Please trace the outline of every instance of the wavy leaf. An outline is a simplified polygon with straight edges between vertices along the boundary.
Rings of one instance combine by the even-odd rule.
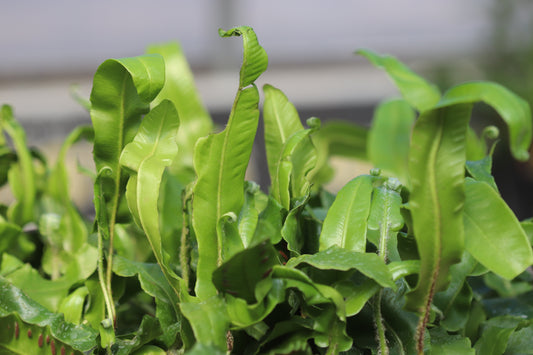
[[[364,252],[366,247],[367,221],[370,211],[371,199],[373,188],[372,183],[374,178],[369,175],[362,175],[352,180],[341,189],[332,205],[329,209],[323,224],[319,242],[321,251],[329,248],[334,245],[353,251]]]
[[[137,57],[106,60],[97,70],[95,74],[90,98],[91,104],[90,112],[95,136],[93,154],[97,172],[108,171],[100,180],[100,186],[95,187],[95,196],[101,196],[102,201],[95,203],[96,209],[105,206],[105,210],[97,213],[98,220],[103,212],[107,217],[108,230],[102,233],[112,235],[119,202],[119,197],[125,186],[127,178],[121,171],[119,160],[122,150],[133,138],[141,121],[141,117],[149,111],[150,102],[154,99],[164,85],[164,62],[162,57],[158,55],[146,55]],[[100,225],[100,231],[104,227]]]
[[[374,65],[385,70],[396,85],[406,101],[414,108],[421,112],[428,110],[435,106],[440,99],[441,95],[438,88],[413,72],[401,62],[394,57],[386,55],[380,55],[368,50],[360,50],[356,52],[362,55]]]
[[[216,294],[216,290],[211,280],[212,274],[216,267],[222,263],[221,256],[222,242],[216,232],[216,226],[221,217],[227,213],[232,212],[237,215],[241,209],[244,199],[244,177],[250,156],[258,122],[259,112],[258,108],[259,96],[257,88],[253,85],[253,81],[266,69],[267,57],[264,49],[260,46],[254,33],[249,27],[239,27],[227,32],[221,31],[221,36],[242,35],[244,48],[243,63],[241,70],[240,84],[226,128],[222,132],[202,138],[196,143],[194,158],[194,166],[197,173],[197,179],[193,192],[193,225],[198,244],[198,258],[196,293],[201,299],[206,299]]]
[[[533,253],[527,236],[515,215],[495,190],[488,183],[480,182],[467,178],[465,184],[466,196],[464,214],[465,238],[465,248],[473,257],[490,270],[501,276],[510,280],[517,276],[533,263]]]

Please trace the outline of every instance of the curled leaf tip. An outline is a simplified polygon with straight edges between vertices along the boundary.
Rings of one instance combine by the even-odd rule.
[[[483,130],[482,135],[485,139],[497,139],[499,136],[499,129],[495,126],[491,126],[488,126]]]
[[[376,177],[381,175],[381,169],[377,168],[374,168],[370,170],[370,174],[373,176],[377,176]]]
[[[388,178],[384,184],[387,189],[399,192],[402,186],[401,181],[400,183],[399,179],[392,177],[393,178]]]
[[[308,127],[314,130],[316,130],[320,129],[321,125],[321,121],[319,118],[315,117],[311,117],[306,120],[306,123]]]

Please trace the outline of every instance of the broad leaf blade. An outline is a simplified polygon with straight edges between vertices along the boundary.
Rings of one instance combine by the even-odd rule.
[[[380,55],[368,50],[360,50],[356,53],[363,55],[374,65],[384,69],[395,83],[405,100],[414,108],[421,112],[428,110],[435,106],[440,99],[441,95],[437,87],[431,84],[413,72],[406,66],[394,57],[386,55]]]
[[[513,279],[533,263],[533,253],[528,238],[515,215],[495,190],[485,182],[480,182],[467,178],[465,185],[466,197],[464,213],[465,239],[465,246],[469,253],[482,264],[490,270],[507,279]]]
[[[470,117],[471,105],[455,105],[426,112],[417,120],[413,131],[409,164],[409,170],[412,188],[409,205],[412,214],[414,231],[421,262],[419,278],[416,288],[407,295],[407,306],[410,310],[427,312],[434,293],[447,285],[448,270],[451,265],[460,261],[464,245],[463,233],[462,209],[464,202],[464,167],[466,162],[465,145],[467,126]]]
[[[132,58],[111,59],[104,62],[95,73],[91,95],[91,116],[95,137],[93,153],[97,173],[107,171],[106,175],[101,175],[100,186],[95,187],[95,197],[100,195],[100,201],[94,205],[97,209],[97,219],[106,214],[109,230],[105,234],[112,234],[119,202],[119,195],[125,186],[126,180],[121,171],[119,160],[122,150],[133,138],[138,128],[142,116],[148,112],[150,103],[156,96],[164,85],[164,62],[162,57],[158,55],[146,55]],[[104,212],[98,210],[105,206]]]
[[[199,255],[197,273],[196,294],[203,300],[216,294],[216,290],[211,280],[212,274],[216,267],[222,263],[221,253],[222,247],[222,242],[216,232],[216,226],[221,217],[227,213],[232,212],[237,216],[241,209],[244,199],[244,178],[257,128],[259,113],[258,107],[259,99],[258,89],[251,83],[260,75],[260,71],[266,69],[267,57],[263,49],[259,44],[255,35],[249,27],[240,27],[227,32],[221,32],[222,36],[242,35],[244,45],[243,64],[241,70],[240,84],[226,128],[222,132],[202,138],[197,142],[194,155],[194,166],[198,176],[193,193],[193,226],[197,237]]]
[[[350,250],[362,252],[365,251],[366,245],[367,221],[370,212],[373,176],[363,175],[352,180],[339,191],[335,200],[330,208],[324,221],[320,238],[320,251],[325,250],[334,245]]]
[[[145,232],[158,262],[162,268],[166,266],[164,260],[161,242],[161,233],[159,222],[158,201],[161,181],[165,167],[170,165],[178,150],[175,140],[179,125],[178,113],[170,101],[164,100],[145,117],[135,138],[124,149],[120,158],[120,162],[135,178],[128,181],[127,194],[128,204],[132,213],[136,214],[136,218]]]
[[[69,346],[76,350],[84,352],[91,352],[97,345],[96,339],[98,332],[91,328],[83,325],[76,325],[64,321],[62,315],[48,311],[42,306],[30,298],[24,293],[0,276],[0,299],[2,299],[0,307],[0,318],[4,318],[2,324],[7,317],[15,321],[19,319],[28,324],[37,326],[42,329],[46,329],[52,337]],[[5,327],[3,329],[9,332],[9,328]],[[29,349],[23,349],[27,354]],[[35,332],[36,339],[38,337],[37,332]],[[11,331],[14,331],[15,327],[13,327]],[[19,326],[23,325],[19,323]]]
[[[268,167],[272,185],[277,179],[277,173],[284,144],[295,133],[304,129],[295,107],[287,98],[282,91],[270,85],[265,85],[263,89],[265,97],[263,109],[265,144]],[[273,190],[277,189],[273,186]]]
[[[377,254],[371,253],[365,253],[357,252],[336,247],[332,247],[324,251],[321,251],[315,254],[308,254],[290,259],[286,266],[289,267],[296,267],[301,264],[305,263],[321,270],[339,270],[344,271],[356,269],[366,276],[372,279],[384,287],[396,288],[392,278],[392,275],[385,263]]]

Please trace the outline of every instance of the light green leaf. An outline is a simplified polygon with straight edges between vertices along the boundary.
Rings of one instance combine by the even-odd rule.
[[[367,221],[370,211],[371,201],[371,197],[373,189],[372,185],[373,177],[369,175],[362,175],[352,180],[341,189],[329,210],[324,221],[320,238],[320,250],[322,251],[327,249],[334,245],[350,250],[362,252],[365,251],[366,245]]]
[[[379,105],[375,111],[368,137],[368,157],[375,167],[385,170],[401,180],[405,184],[408,178],[407,171],[409,147],[411,130],[415,120],[415,112],[406,101],[397,99],[384,102]]]
[[[295,107],[287,98],[282,91],[270,85],[265,85],[263,88],[265,98],[263,106],[265,145],[268,167],[273,190],[280,190],[275,184],[278,180],[278,166],[280,162],[284,145],[293,134],[304,129]]]
[[[138,276],[141,287],[146,293],[155,298],[172,306],[172,308],[177,315],[179,314],[178,305],[178,299],[173,289],[165,278],[165,277],[158,264],[134,262],[125,258],[116,255],[113,266],[113,272],[120,276],[129,277]]]
[[[173,102],[178,112],[180,119],[180,129],[177,134],[176,141],[178,145],[178,153],[170,169],[174,175],[183,176],[183,169],[190,169],[192,172],[193,162],[193,150],[197,140],[201,137],[209,134],[212,129],[212,124],[210,116],[203,104],[200,96],[195,85],[193,75],[180,45],[174,41],[166,44],[152,45],[147,49],[147,53],[156,53],[163,56],[165,63],[165,83],[162,90],[155,99],[152,106],[159,104],[162,100],[167,99]],[[185,184],[190,181],[180,181]]]
[[[165,78],[163,57],[156,55],[146,55],[137,57],[107,60],[97,69],[93,81],[93,86],[90,98],[91,102],[91,116],[95,136],[93,154],[97,172],[101,176],[100,181],[95,183],[95,197],[102,200],[94,204],[97,209],[105,207],[103,211],[97,211],[97,218],[101,233],[112,235],[119,202],[119,197],[125,186],[127,177],[122,174],[119,160],[122,150],[133,138],[139,126],[142,116],[149,111],[150,103],[156,96],[163,86]],[[102,221],[103,225],[99,222],[105,215],[107,222]],[[103,171],[108,171],[103,175],[99,173]],[[101,231],[105,227],[108,231]]]
[[[468,178],[465,183],[466,197],[464,215],[465,237],[465,247],[472,256],[490,270],[507,279],[512,279],[522,272],[533,263],[533,253],[527,237],[517,218],[500,196],[491,186],[483,182],[478,182]]]
[[[263,48],[259,44],[255,35],[249,27],[240,27],[227,32],[221,31],[222,36],[243,35],[244,54],[239,87],[229,119],[225,129],[220,133],[201,138],[196,144],[194,156],[194,166],[197,173],[197,179],[193,192],[193,203],[192,222],[198,244],[198,257],[196,293],[201,299],[206,299],[216,294],[216,290],[211,280],[212,273],[222,262],[221,254],[223,241],[216,231],[217,224],[221,217],[230,212],[238,215],[242,207],[244,199],[244,178],[257,128],[259,113],[258,107],[259,99],[258,89],[252,83],[266,68],[267,58]]]
[[[26,135],[23,128],[19,123],[15,121],[11,107],[7,105],[3,105],[0,110],[0,134],[2,130],[10,136],[17,154],[18,162],[12,165],[8,173],[8,179],[14,196],[16,200],[9,208],[7,214],[9,221],[21,226],[34,219],[34,207],[37,189],[36,184],[36,174],[34,170],[31,153],[27,146]]]
[[[256,35],[251,27],[245,26],[241,26],[225,31],[219,28],[219,33],[220,37],[243,36],[243,48],[244,52],[243,59],[243,65],[241,65],[239,87],[244,88],[253,84],[258,77],[265,71],[268,65],[268,58],[266,52],[258,43]]]
[[[463,251],[464,239],[462,212],[464,201],[464,168],[466,161],[465,150],[467,125],[470,118],[471,106],[463,104],[440,108],[423,113],[416,123],[413,132],[410,150],[409,171],[412,186],[409,205],[413,221],[413,226],[421,263],[417,287],[407,295],[407,306],[410,311],[428,312],[433,294],[447,285],[449,267],[460,260]]]
[[[491,173],[492,169],[492,158],[489,154],[480,160],[472,161],[467,161],[466,168],[470,176],[474,179],[478,181],[482,181],[488,183],[495,191],[499,191],[498,190],[495,180]]]
[[[229,321],[224,302],[219,296],[214,296],[199,303],[180,302],[179,306],[183,314],[189,321],[193,330],[197,343],[208,345],[213,345],[220,350],[227,350],[226,337],[226,332],[228,331]]]
[[[531,111],[528,103],[504,87],[498,84],[490,82],[472,82],[459,85],[452,88],[445,94],[439,106],[447,106],[456,104],[482,102],[486,103],[496,110],[508,126],[510,139],[509,143],[512,154],[518,160],[524,161],[528,159],[529,155],[528,150],[531,143],[532,135],[532,128]]]
[[[82,318],[84,307],[85,301],[89,293],[87,287],[83,286],[77,289],[66,297],[61,303],[58,310],[58,313],[64,313],[65,321],[76,324],[80,324],[83,318]]]
[[[165,167],[170,165],[177,152],[176,136],[179,125],[178,113],[170,101],[164,100],[144,118],[137,134],[131,143],[125,146],[120,158],[120,162],[130,173],[131,177],[128,183],[126,194],[128,205],[138,224],[143,228],[153,250],[157,261],[161,265],[166,277],[171,277],[170,269],[166,263],[163,253],[159,220],[158,204],[161,181]]]
[[[428,110],[435,106],[440,99],[441,95],[438,89],[435,85],[429,83],[424,79],[413,72],[406,66],[394,57],[386,55],[380,55],[368,50],[360,50],[356,52],[362,55],[370,61],[375,66],[384,69],[395,83],[404,98],[409,104],[420,112]]]

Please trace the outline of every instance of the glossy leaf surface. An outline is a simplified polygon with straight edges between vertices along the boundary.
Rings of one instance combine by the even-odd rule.
[[[516,159],[523,161],[527,160],[529,156],[528,149],[531,143],[532,135],[532,128],[531,111],[528,103],[504,87],[498,84],[489,82],[472,82],[456,86],[446,92],[439,106],[445,106],[457,104],[468,103],[483,102],[495,109],[508,126],[509,132],[509,141],[511,152]]]
[[[465,237],[465,247],[471,255],[487,268],[501,276],[510,279],[514,278],[528,267],[533,264],[533,255],[528,238],[514,214],[495,190],[485,182],[479,182],[467,178],[465,185],[466,197],[464,215]]]
[[[249,27],[240,27],[227,32],[221,32],[221,36],[242,35],[244,48],[243,63],[241,70],[240,83],[227,126],[222,132],[200,139],[196,145],[194,157],[194,165],[198,177],[194,188],[193,211],[193,225],[198,243],[199,260],[198,260],[196,292],[200,298],[205,299],[216,294],[216,290],[211,281],[212,273],[218,265],[222,264],[221,255],[222,246],[221,241],[216,232],[216,226],[221,217],[228,212],[233,212],[236,216],[241,209],[244,199],[244,177],[250,156],[258,122],[259,112],[258,108],[259,96],[257,88],[252,83],[267,67],[267,57],[263,48],[258,44],[256,36]]]
[[[97,174],[106,169],[106,174],[102,176],[100,190],[103,201],[99,202],[105,207],[105,211],[96,213],[98,218],[104,212],[110,226],[114,225],[119,202],[119,194],[123,189],[126,181],[121,171],[119,160],[122,150],[133,138],[139,126],[142,116],[148,112],[150,103],[156,96],[163,86],[165,78],[163,58],[157,54],[136,57],[119,59],[111,59],[104,62],[95,73],[91,95],[91,116],[95,137],[93,153]],[[99,210],[100,204],[95,202],[95,207]],[[107,233],[111,233],[112,227]]]
[[[51,336],[61,342],[70,346],[74,349],[82,352],[91,351],[96,345],[96,340],[97,332],[89,327],[65,322],[62,315],[50,312],[27,296],[19,289],[12,285],[3,278],[0,277],[0,294],[2,301],[0,308],[0,318],[4,318],[1,323],[7,325],[7,322],[18,322],[18,319],[28,324],[37,326],[44,331],[49,331]],[[1,338],[2,344],[6,341],[12,341],[14,337],[15,325],[16,324],[12,323],[13,328],[5,327],[2,328],[2,334],[7,337],[10,334],[10,339]],[[38,348],[37,339],[39,333],[35,330],[35,341],[36,351]],[[27,352],[30,349],[19,349]],[[20,336],[27,336],[27,334],[20,334]],[[9,321],[3,317],[9,317]]]
[[[164,100],[149,113],[143,120],[137,134],[131,143],[125,146],[120,159],[121,165],[127,168],[132,176],[128,182],[126,195],[130,209],[138,222],[145,232],[158,262],[162,268],[166,268],[161,241],[161,233],[159,222],[158,204],[161,181],[165,167],[170,165],[177,152],[178,148],[175,140],[179,125],[178,113],[170,101]]]
[[[325,250],[334,245],[353,251],[364,252],[366,245],[367,221],[370,212],[371,198],[373,187],[372,185],[373,177],[368,175],[363,175],[352,180],[341,189],[329,210],[324,221],[320,238],[320,251]]]

